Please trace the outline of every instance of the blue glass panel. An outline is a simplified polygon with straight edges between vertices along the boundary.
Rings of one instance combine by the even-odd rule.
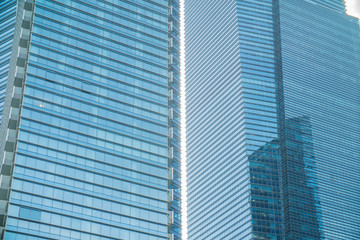
[[[180,193],[179,108],[179,2],[163,0],[156,1],[140,0],[129,1],[69,0],[58,1],[36,0],[28,62],[26,66],[26,82],[21,111],[21,121],[18,137],[5,239],[122,239],[165,240],[173,234],[175,240],[181,239]],[[11,38],[14,25],[16,1],[1,1],[1,34],[6,31],[6,35],[1,35],[1,56],[0,105],[1,109],[6,81],[5,75],[12,46]],[[169,29],[170,21],[174,28]]]
[[[358,204],[360,200],[359,189],[360,160],[359,156],[360,144],[360,127],[359,123],[360,107],[360,87],[359,83],[360,75],[360,32],[358,20],[339,11],[333,11],[331,6],[340,5],[344,1],[322,1],[318,4],[314,4],[300,0],[280,1],[280,19],[282,70],[283,77],[279,84],[280,88],[281,126],[281,139],[285,209],[286,238],[297,239],[357,239],[360,235],[359,229],[360,221]]]
[[[16,10],[16,0],[5,0],[0,2],[0,124],[2,117],[5,96],[6,86],[8,79],[9,68],[10,62],[11,52],[13,44],[15,26]]]

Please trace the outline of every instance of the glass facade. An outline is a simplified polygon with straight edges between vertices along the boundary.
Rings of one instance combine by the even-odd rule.
[[[238,31],[240,50],[240,55],[241,75],[240,80],[242,87],[243,98],[242,98],[245,116],[245,143],[247,166],[249,172],[250,184],[250,197],[252,237],[256,239],[282,239],[283,233],[283,219],[281,199],[280,176],[279,170],[280,166],[277,113],[276,94],[277,88],[276,80],[274,22],[275,13],[272,0],[246,1],[237,0],[238,27]],[[242,236],[245,240],[249,236]]]
[[[344,0],[305,0],[307,1],[316,5],[317,5],[333,10],[340,12],[345,13],[346,9],[345,8]],[[282,1],[284,0],[280,0],[280,2]]]
[[[198,1],[186,0],[185,4],[186,54],[187,77],[186,83],[187,141],[188,223],[188,239],[231,239],[240,234],[247,236],[251,234],[251,212],[248,200],[250,196],[250,188],[246,181],[249,177],[245,149],[240,147],[245,145],[245,114],[243,108],[242,96],[240,78],[241,74],[240,61],[240,48],[238,42],[238,24],[237,5],[235,1],[220,0],[208,1]]]
[[[186,16],[187,124],[188,211],[189,239],[358,239],[360,235],[358,228],[360,224],[359,204],[360,147],[359,143],[360,87],[360,33],[358,19],[346,15],[344,0],[316,1],[293,0],[219,1],[202,1],[186,0],[185,12]]]
[[[1,123],[4,102],[5,98],[6,87],[8,76],[10,63],[10,59],[12,50],[15,26],[16,12],[16,0],[6,0],[0,2],[0,121]]]
[[[19,112],[21,118],[16,129],[17,138],[11,150],[8,138],[4,148],[5,155],[12,159],[10,185],[6,205],[7,219],[3,239],[65,239],[139,239],[143,240],[180,239],[180,191],[179,110],[179,38],[178,33],[179,1],[160,0],[156,1],[139,0],[131,1],[120,0],[92,1],[72,0],[51,1],[45,0],[27,1],[24,6],[24,16],[20,25],[20,47],[22,43],[24,28],[28,27],[29,37],[27,44]],[[17,80],[21,80],[15,71],[14,88]],[[9,109],[12,122],[13,105]]]
[[[186,19],[187,109],[188,209],[189,239],[283,239],[283,221],[280,179],[280,156],[277,123],[277,94],[274,28],[274,7],[271,0],[248,1],[212,1],[208,5],[198,1],[186,0]]]
[[[283,112],[280,117],[282,158],[283,163],[285,212],[285,224],[291,223],[286,229],[286,239],[358,239],[360,235],[360,210],[359,206],[360,198],[360,126],[359,122],[360,110],[360,32],[358,19],[351,17],[342,12],[300,0],[285,1],[280,1],[280,18],[282,73],[280,81],[280,104]]]

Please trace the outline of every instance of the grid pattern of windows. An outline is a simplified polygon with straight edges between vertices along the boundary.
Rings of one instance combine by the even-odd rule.
[[[8,77],[8,75],[10,60],[15,27],[16,9],[16,0],[5,0],[0,2],[0,123],[1,123],[5,94]]]
[[[70,239],[121,239],[164,240],[169,238],[169,231],[176,239],[180,239],[180,184],[179,127],[178,2],[165,0],[154,1],[142,0],[129,1],[125,0],[36,0],[32,26],[31,45],[27,67],[26,81],[19,130],[10,202],[6,230],[5,239]]]
[[[360,110],[360,32],[358,19],[348,16],[344,12],[334,11],[326,7],[301,0],[281,0],[280,5],[280,19],[282,66],[283,77],[279,84],[282,93],[280,97],[281,115],[280,119],[285,211],[286,239],[358,239],[360,235],[360,210],[359,206],[360,198],[360,126],[359,122]]]

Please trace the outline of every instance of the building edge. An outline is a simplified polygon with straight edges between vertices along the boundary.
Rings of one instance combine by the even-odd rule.
[[[169,145],[168,154],[168,175],[169,183],[168,204],[169,208],[168,219],[168,240],[181,240],[181,182],[180,178],[181,176],[180,135],[180,56],[179,52],[180,44],[180,4],[179,0],[169,0],[168,3],[168,60],[168,104],[169,108],[168,112],[168,147]]]
[[[17,1],[16,18],[14,39],[12,49],[8,79],[5,96],[3,116],[1,124],[0,135],[5,136],[4,138],[1,138],[0,147],[1,160],[0,187],[0,223],[1,239],[4,239],[6,226],[13,174],[14,166],[16,158],[16,151],[23,101],[23,95],[25,86],[27,66],[30,44],[35,5],[35,0],[23,0],[21,1]]]

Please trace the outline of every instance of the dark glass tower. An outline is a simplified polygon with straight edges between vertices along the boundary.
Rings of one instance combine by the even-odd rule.
[[[86,239],[129,239],[154,240],[181,239],[180,228],[179,76],[179,2],[175,0],[150,1],[146,0],[53,0],[1,0],[0,5],[0,41],[1,45],[0,94],[0,116],[1,121],[0,144],[1,167],[0,212],[1,239],[12,240],[59,239],[63,240]]]
[[[322,6],[326,3],[318,4],[300,0],[284,1],[280,2],[279,11],[281,52],[282,73],[279,78],[280,124],[281,133],[280,137],[282,149],[283,177],[285,211],[286,239],[360,239],[360,234],[360,180],[360,124],[359,120],[360,112],[360,37],[359,20],[347,15],[338,1],[327,1],[329,6]],[[340,7],[334,9],[335,4]],[[318,223],[319,230],[316,229]]]
[[[358,204],[360,200],[360,122],[360,32],[358,19],[346,15],[344,0],[259,0],[255,1],[241,0],[198,1],[186,0],[185,12],[186,16],[187,121],[188,191],[189,239],[360,239],[360,208]]]

